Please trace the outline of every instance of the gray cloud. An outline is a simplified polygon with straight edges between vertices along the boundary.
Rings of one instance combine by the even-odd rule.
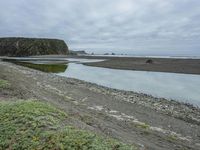
[[[114,0],[60,0],[57,1],[53,0],[0,0],[0,36],[18,36],[39,37],[60,38],[64,39],[72,49],[88,49],[90,52],[94,51],[99,53],[103,53],[107,51],[113,51],[119,53],[146,54],[185,55],[200,55],[200,1],[196,0]]]

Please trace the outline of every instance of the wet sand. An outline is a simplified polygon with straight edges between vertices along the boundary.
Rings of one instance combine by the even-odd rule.
[[[115,69],[136,70],[141,71],[147,71],[166,72],[176,73],[193,74],[200,74],[200,59],[186,59],[158,58],[147,58],[143,57],[139,58],[135,57],[108,57],[106,61],[91,63],[85,63],[85,65],[100,67],[110,68]],[[149,63],[146,61],[150,60],[153,61]],[[105,59],[101,57],[99,57],[102,59]],[[91,57],[87,57],[85,58],[89,58]]]

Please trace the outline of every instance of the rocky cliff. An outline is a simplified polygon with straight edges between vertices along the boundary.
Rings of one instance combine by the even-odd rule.
[[[0,55],[3,56],[23,56],[42,55],[64,55],[68,54],[68,48],[66,44],[63,40],[53,39],[48,39],[30,38],[0,38]]]

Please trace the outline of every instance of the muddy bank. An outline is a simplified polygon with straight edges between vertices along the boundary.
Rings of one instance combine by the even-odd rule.
[[[194,74],[200,74],[200,59],[180,59],[160,58],[136,58],[116,57],[109,57],[106,61],[91,63],[87,63],[86,65],[92,66],[109,68],[116,69],[136,70],[141,71],[148,71],[167,72],[177,73]]]
[[[136,144],[141,149],[146,149],[150,150],[161,149],[165,150],[172,149],[200,149],[200,109],[192,106],[174,101],[169,101],[165,99],[156,98],[148,95],[129,92],[107,88],[93,84],[74,79],[60,77],[53,74],[49,74],[38,71],[9,63],[0,61],[0,78],[8,80],[11,84],[11,88],[4,90],[0,90],[0,100],[37,99],[48,102],[68,113],[70,115],[71,119],[69,123],[76,127],[88,130],[107,136],[115,138],[130,144]]]

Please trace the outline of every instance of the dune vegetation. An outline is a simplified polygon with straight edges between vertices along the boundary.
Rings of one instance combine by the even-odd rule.
[[[68,118],[67,114],[50,105],[46,103],[34,100],[28,100],[26,101],[22,100],[13,102],[9,102],[1,101],[0,104],[0,140],[0,149],[63,149],[76,150],[83,149],[101,150],[106,149],[116,150],[121,149],[123,150],[134,149],[133,147],[123,144],[115,140],[106,138],[89,132],[77,129],[73,127],[69,126],[65,123]]]

